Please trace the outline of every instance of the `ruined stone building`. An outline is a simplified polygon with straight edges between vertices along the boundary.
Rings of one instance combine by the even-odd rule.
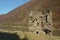
[[[36,11],[31,11],[29,15],[29,23],[30,25],[29,30],[35,32],[40,32],[45,29],[47,29],[51,31],[52,23],[52,11],[48,9],[46,10],[44,10],[40,12]]]

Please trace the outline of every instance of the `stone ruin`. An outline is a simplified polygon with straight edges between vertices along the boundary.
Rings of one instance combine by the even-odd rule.
[[[52,25],[52,11],[49,9],[45,10],[44,10],[40,12],[36,11],[31,11],[29,14],[29,24],[30,28],[29,26],[29,31],[34,32],[38,34],[43,31],[44,32],[47,34],[52,33],[52,27],[51,29]]]

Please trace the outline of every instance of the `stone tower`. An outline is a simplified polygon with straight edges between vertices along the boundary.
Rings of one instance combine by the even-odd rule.
[[[29,30],[34,32],[38,31],[36,32],[41,32],[42,30],[47,29],[51,30],[52,24],[52,12],[48,9],[46,10],[44,10],[40,12],[36,11],[31,11],[29,15],[29,23],[30,25]]]

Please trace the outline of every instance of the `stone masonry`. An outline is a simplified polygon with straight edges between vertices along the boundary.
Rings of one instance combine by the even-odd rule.
[[[30,23],[29,31],[34,32],[38,32],[39,34],[42,30],[47,29],[51,31],[52,23],[52,11],[49,9],[45,10],[44,10],[40,12],[36,11],[31,11],[29,14],[29,25]]]

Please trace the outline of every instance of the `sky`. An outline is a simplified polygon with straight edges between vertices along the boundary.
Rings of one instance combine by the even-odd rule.
[[[3,14],[5,14],[18,7],[30,1],[31,0],[0,0],[0,15]]]

